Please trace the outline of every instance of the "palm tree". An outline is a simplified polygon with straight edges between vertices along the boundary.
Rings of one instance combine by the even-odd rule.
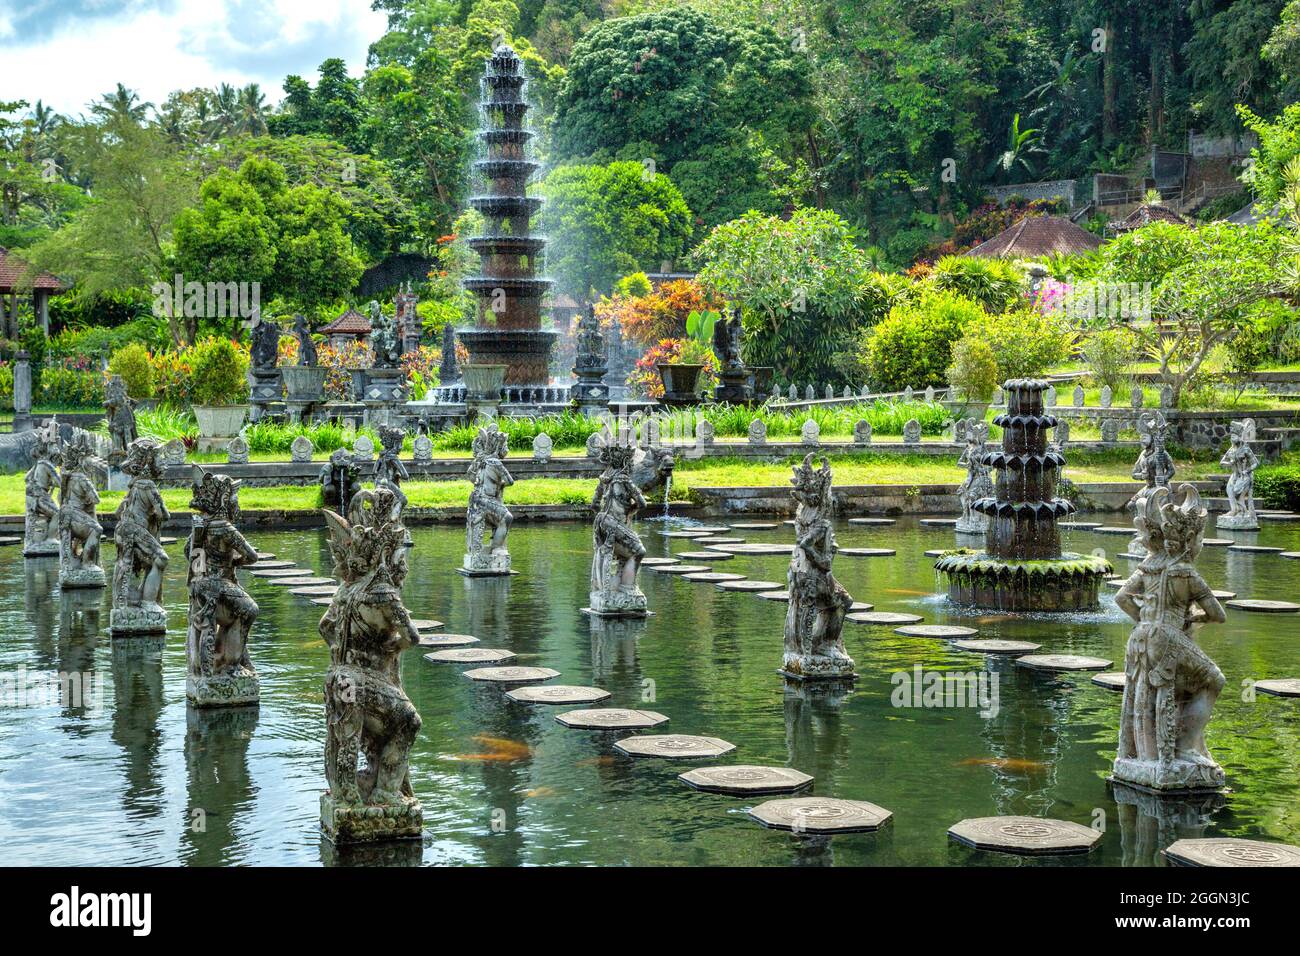
[[[239,124],[240,105],[239,94],[235,87],[223,82],[212,94],[212,105],[215,111],[208,125],[209,135],[213,140],[231,135],[236,131]]]
[[[240,90],[238,96],[239,109],[238,116],[238,131],[245,134],[255,136],[263,135],[268,131],[265,119],[265,97],[257,83],[250,83]]]
[[[91,105],[90,112],[103,120],[122,119],[137,125],[142,124],[153,104],[140,101],[138,95],[119,82],[114,91],[103,95],[98,102]]]

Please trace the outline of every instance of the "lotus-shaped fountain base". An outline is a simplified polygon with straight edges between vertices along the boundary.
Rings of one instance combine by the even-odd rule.
[[[935,568],[947,577],[949,600],[965,605],[1008,611],[1067,611],[1096,609],[1099,604],[1099,591],[1102,579],[1113,571],[1110,562],[1099,556],[1064,553],[1057,559],[1005,561],[981,551],[959,549],[946,552],[936,561]]]

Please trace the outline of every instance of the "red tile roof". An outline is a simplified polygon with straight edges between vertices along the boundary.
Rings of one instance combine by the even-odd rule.
[[[1103,244],[1101,239],[1064,218],[1049,216],[1024,217],[1011,227],[965,253],[972,256],[1011,258],[1026,258],[1054,254],[1077,254],[1091,251]]]
[[[328,335],[345,335],[362,336],[369,335],[372,330],[372,326],[368,318],[354,308],[350,308],[335,320],[316,331],[321,334]]]
[[[1181,225],[1189,225],[1188,220],[1174,211],[1158,204],[1144,203],[1136,208],[1127,216],[1123,219],[1109,222],[1107,228],[1114,233],[1125,232],[1141,228],[1155,221],[1169,222]]]
[[[8,293],[16,291],[23,292],[30,288],[60,291],[66,288],[56,277],[46,272],[40,272],[30,275],[31,264],[0,246],[0,292]]]

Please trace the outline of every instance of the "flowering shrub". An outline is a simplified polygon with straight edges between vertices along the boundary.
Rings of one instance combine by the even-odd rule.
[[[617,319],[626,338],[646,346],[667,339],[684,337],[686,320],[691,311],[720,310],[723,303],[718,297],[709,296],[694,280],[676,280],[664,283],[658,290],[644,295],[616,295],[597,304],[595,311],[606,329]]]
[[[174,408],[188,408],[193,402],[193,372],[192,355],[190,349],[155,352],[151,354],[155,385],[155,393],[161,403]]]
[[[102,406],[105,377],[102,371],[91,367],[87,358],[65,360],[46,367],[41,373],[39,389],[39,404],[46,406],[81,408],[93,408]]]
[[[330,400],[347,400],[351,395],[351,370],[373,367],[373,353],[368,343],[351,339],[345,344],[338,347],[328,344],[318,347],[318,360],[321,366],[327,369],[325,392]]]
[[[1045,315],[1064,315],[1073,287],[1069,284],[1050,277],[1045,277],[1036,290],[1032,290],[1027,294],[1031,307]]]
[[[719,362],[711,350],[703,349],[691,340],[683,339],[662,339],[648,350],[636,363],[634,369],[627,377],[626,384],[639,394],[649,398],[662,398],[664,394],[663,384],[656,366],[660,364],[700,364],[704,366],[700,376],[703,390],[706,394],[712,390],[718,379]]]
[[[247,376],[250,363],[248,348],[226,338],[213,336],[200,341],[190,348],[193,373],[193,403],[200,405],[237,405],[248,401]]]
[[[424,398],[429,389],[439,384],[439,368],[441,361],[441,349],[421,345],[416,351],[403,354],[401,364],[412,400],[418,401]]]

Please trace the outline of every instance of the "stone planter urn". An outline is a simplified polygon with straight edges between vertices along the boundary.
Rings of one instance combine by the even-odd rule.
[[[329,369],[319,366],[283,366],[280,370],[288,402],[321,402],[324,397],[324,388]]]
[[[194,405],[193,409],[199,429],[198,451],[203,452],[215,451],[224,449],[232,438],[237,435],[245,420],[249,409],[249,405],[220,405],[210,406]]]
[[[698,404],[699,379],[704,366],[699,364],[657,364],[656,368],[661,378],[664,388],[664,403],[671,405]]]
[[[462,368],[463,383],[466,389],[467,399],[482,401],[499,401],[508,366],[504,364],[478,364],[466,363]]]
[[[944,408],[948,410],[954,420],[965,419],[976,421],[983,421],[990,405],[989,401],[969,401],[958,398],[951,398],[940,401]]]

